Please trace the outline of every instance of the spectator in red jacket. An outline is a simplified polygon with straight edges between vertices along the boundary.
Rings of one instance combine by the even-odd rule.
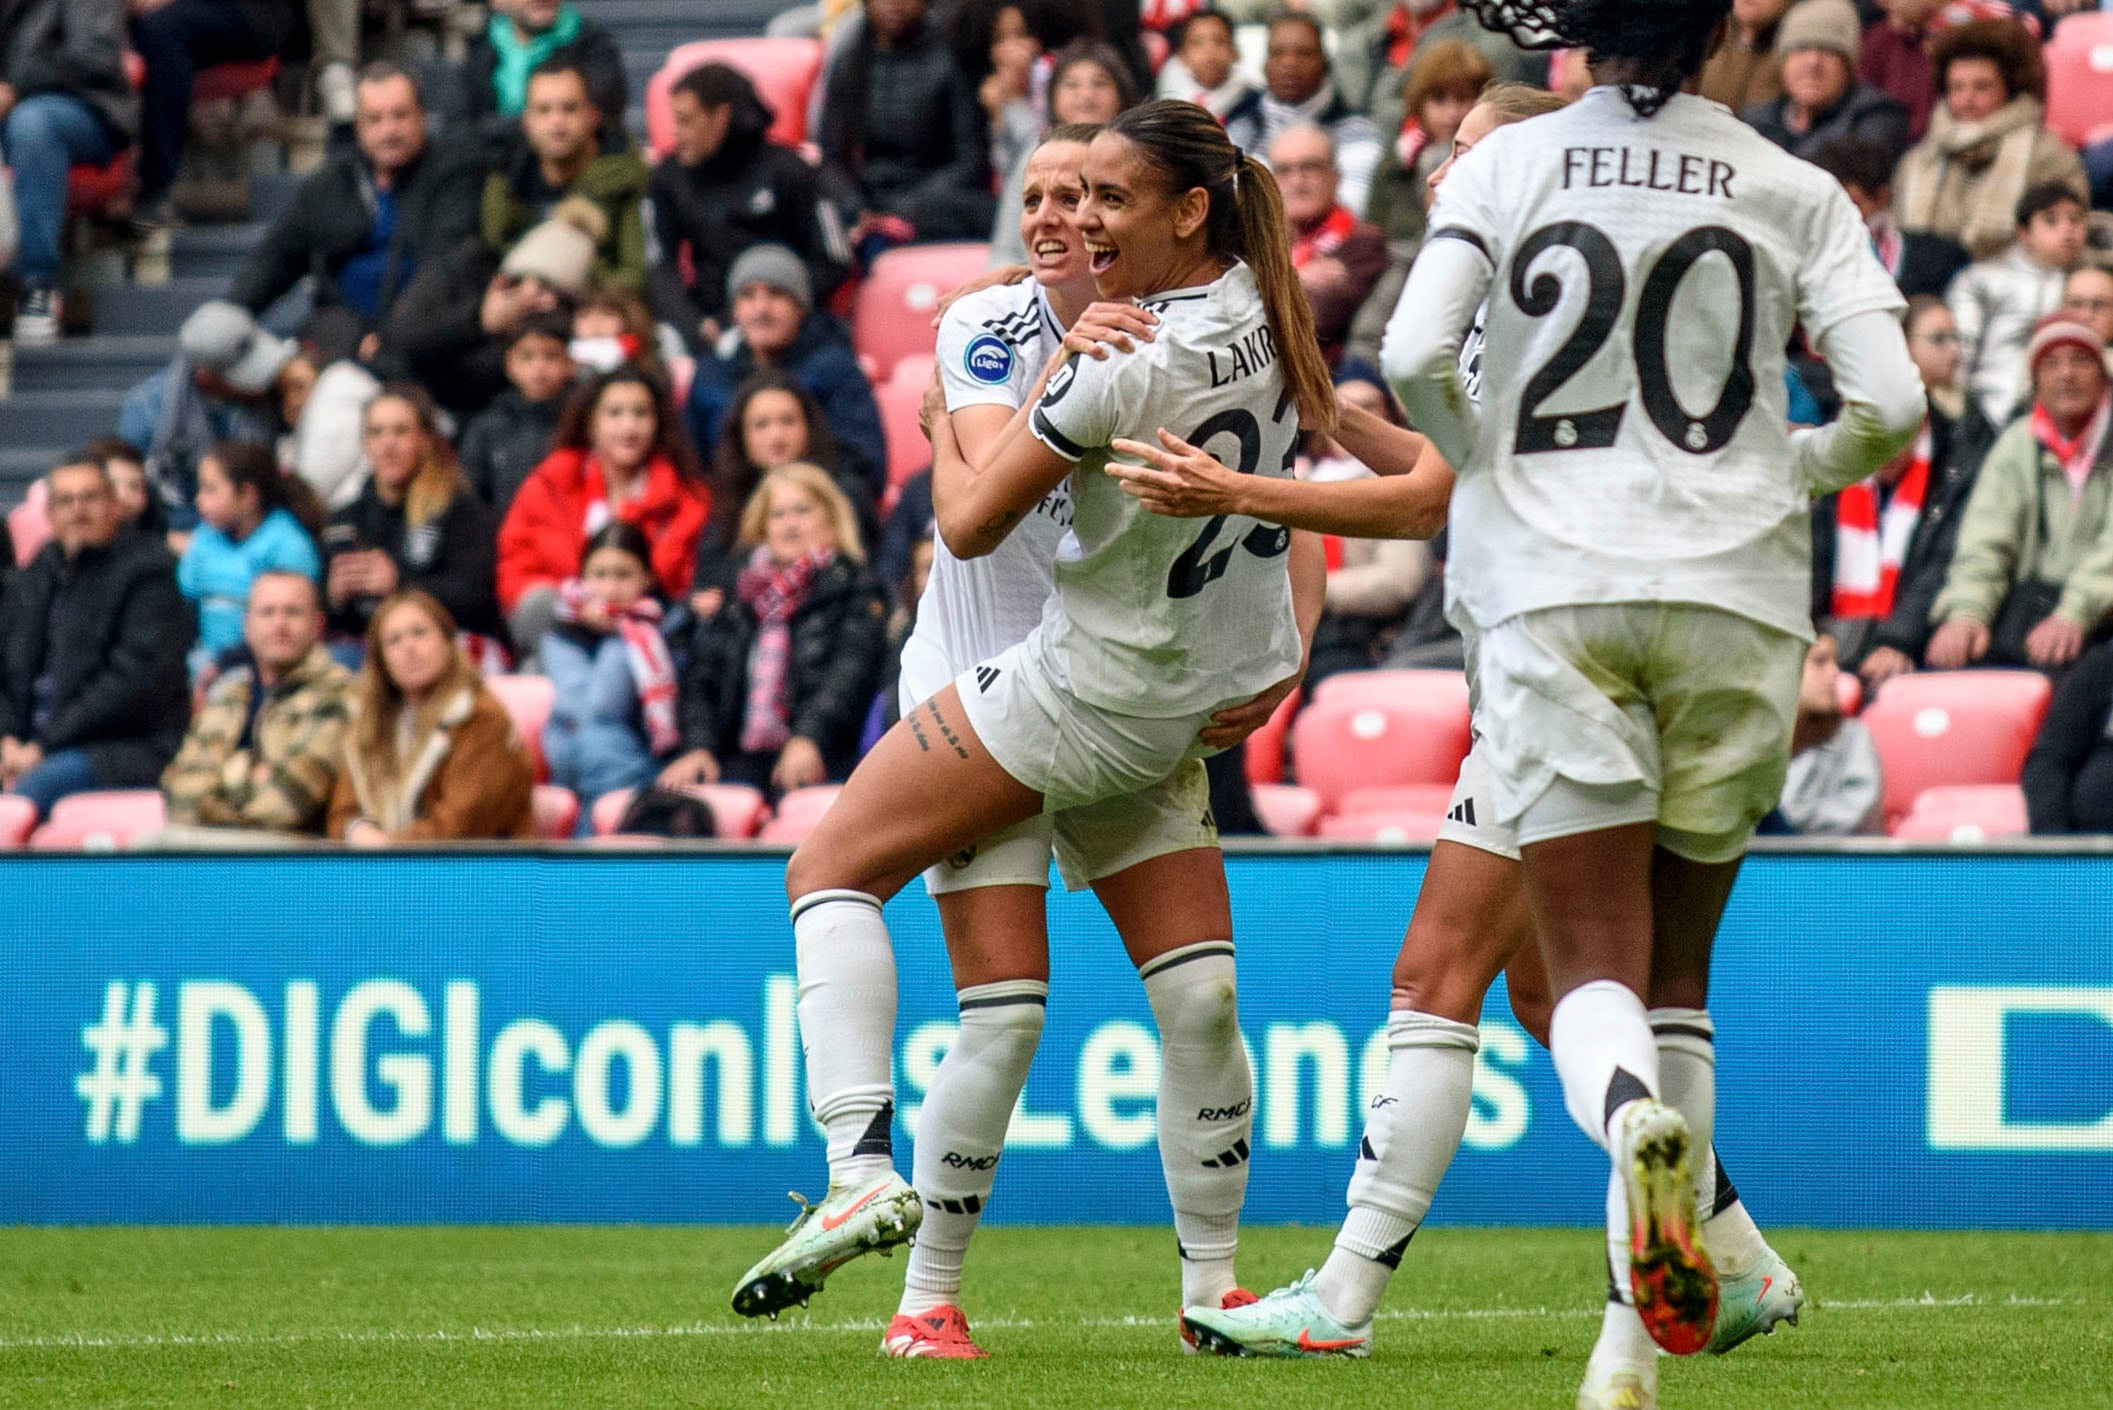
[[[518,654],[530,655],[553,621],[563,581],[578,575],[585,543],[606,524],[617,518],[640,527],[649,542],[658,590],[670,600],[680,600],[691,582],[696,544],[709,513],[711,495],[700,466],[671,411],[666,389],[648,375],[626,365],[595,378],[577,393],[562,418],[549,455],[518,491],[499,532],[497,586]]]

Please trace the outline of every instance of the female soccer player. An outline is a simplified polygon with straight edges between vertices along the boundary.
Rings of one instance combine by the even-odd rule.
[[[1435,845],[1394,972],[1387,1099],[1373,1106],[1349,1194],[1351,1211],[1320,1271],[1240,1309],[1194,1309],[1184,1319],[1209,1349],[1232,1354],[1364,1356],[1370,1354],[1372,1314],[1464,1133],[1469,1113],[1478,1018],[1488,986],[1508,966],[1511,1006],[1528,1031],[1545,1044],[1550,997],[1519,878],[1517,838],[1496,820],[1479,739],[1462,768],[1448,820]],[[1151,511],[1193,518],[1231,511],[1322,533],[1427,537],[1441,526],[1455,477],[1441,455],[1417,437],[1362,422],[1345,406],[1343,437],[1364,437],[1359,453],[1383,478],[1331,486],[1241,478],[1185,447],[1120,446],[1148,463],[1110,468]],[[1726,1281],[1709,1347],[1721,1353],[1795,1315],[1803,1297],[1795,1274],[1761,1237],[1721,1168],[1702,1172],[1707,1241]],[[1521,85],[1499,84],[1487,89],[1462,124],[1453,156],[1429,179],[1435,193],[1456,161],[1498,127],[1559,110],[1560,97]],[[1696,1017],[1676,1008],[1651,1011],[1664,1082],[1683,1064],[1709,1060],[1709,1049],[1682,1032]],[[1481,351],[1480,313],[1459,360],[1468,395],[1478,392]]]
[[[1535,124],[1496,131],[1448,176],[1432,212],[1432,233],[1389,330],[1385,366],[1412,415],[1459,474],[1450,514],[1461,548],[1448,563],[1449,612],[1474,638],[1492,795],[1499,820],[1517,828],[1527,894],[1552,984],[1551,1048],[1572,1117],[1611,1153],[1609,1246],[1623,1249],[1636,1311],[1611,1306],[1579,1403],[1645,1405],[1656,1398],[1651,1344],[1686,1355],[1707,1345],[1719,1291],[1696,1224],[1691,1145],[1707,1150],[1714,1102],[1713,1069],[1696,1061],[1686,1090],[1664,1087],[1648,1007],[1691,1010],[1681,1036],[1706,1050],[1709,950],[1747,838],[1780,793],[1809,621],[1809,498],[1869,475],[1915,432],[1924,404],[1896,322],[1902,302],[1840,187],[1684,88],[1701,70],[1730,0],[1469,0],[1484,22],[1526,43],[1589,48],[1605,86]],[[1836,371],[1845,411],[1828,426],[1787,434],[1780,351],[1800,321]],[[1491,290],[1479,415],[1458,378],[1461,331]]]
[[[933,423],[936,506],[946,547],[965,559],[990,554],[1067,479],[1074,513],[1051,600],[1032,634],[922,702],[872,751],[789,867],[808,1089],[829,1144],[830,1192],[737,1287],[736,1309],[755,1316],[805,1299],[834,1268],[866,1249],[902,1242],[921,1218],[917,1194],[891,1169],[893,956],[879,906],[920,871],[1033,816],[1145,793],[1222,740],[1214,715],[1237,702],[1270,709],[1296,682],[1321,595],[1319,545],[1244,519],[1188,526],[1145,514],[1101,471],[1116,437],[1176,425],[1198,446],[1220,445],[1247,472],[1287,474],[1300,421],[1332,428],[1335,400],[1289,258],[1277,189],[1265,169],[1233,148],[1207,112],[1182,102],[1153,102],[1124,113],[1088,147],[1079,227],[1102,298],[1138,300],[1159,319],[1155,340],[1118,357],[1066,361],[971,469],[945,417]],[[1097,889],[1126,934],[1164,1036],[1160,1107],[1179,1118],[1160,1135],[1184,1257],[1184,1301],[1213,1301],[1229,1291],[1237,1212],[1179,1192],[1221,1184],[1246,1161],[1251,1084],[1237,1032],[1229,902],[1215,857],[1204,851],[1191,889],[1127,887],[1111,876]],[[1111,854],[1138,833],[1094,840]]]

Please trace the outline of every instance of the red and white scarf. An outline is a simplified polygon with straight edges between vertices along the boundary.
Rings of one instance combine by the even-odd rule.
[[[1909,461],[1881,515],[1878,476],[1868,478],[1841,491],[1836,504],[1836,550],[1832,609],[1835,616],[1845,618],[1883,618],[1891,615],[1901,567],[1924,506],[1931,470],[1932,435],[1927,420],[1911,446],[1901,454]]]
[[[1295,268],[1302,268],[1315,257],[1331,254],[1338,250],[1354,231],[1357,224],[1356,218],[1350,211],[1338,205],[1309,231],[1296,237],[1292,249],[1292,261]]]
[[[609,501],[608,481],[597,454],[589,452],[584,459],[583,474],[582,540],[590,539],[617,516]],[[639,468],[628,494],[622,498],[626,501],[635,499],[644,493],[652,469],[651,462]]]
[[[2113,398],[2103,396],[2092,416],[2074,438],[2063,437],[2044,406],[2036,402],[2032,412],[2031,423],[2035,440],[2061,463],[2070,486],[2073,502],[2078,501],[2105,440]]]
[[[806,600],[815,574],[834,559],[834,549],[814,552],[781,567],[775,564],[767,547],[759,545],[736,578],[736,597],[756,614],[759,629],[750,655],[748,691],[739,748],[750,753],[780,749],[791,737],[786,685],[790,668],[792,619]]]
[[[614,620],[616,633],[625,645],[628,666],[637,690],[650,747],[657,756],[671,751],[681,742],[677,720],[677,685],[674,664],[659,627],[663,615],[659,602],[643,597],[629,607],[619,610],[604,606]],[[583,608],[592,600],[579,579],[568,579],[561,587],[557,617],[560,622],[577,623]]]

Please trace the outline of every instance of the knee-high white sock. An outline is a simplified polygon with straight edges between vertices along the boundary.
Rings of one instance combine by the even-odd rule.
[[[1653,1007],[1647,1015],[1657,1044],[1663,1100],[1681,1112],[1688,1125],[1698,1218],[1710,1210],[1716,1191],[1711,1149],[1715,1104],[1714,1027],[1707,1010],[1675,1007]]]
[[[1567,1110],[1582,1130],[1604,1148],[1609,1148],[1609,1129],[1615,1113],[1630,1101],[1659,1094],[1658,1052],[1642,1001],[1630,988],[1612,980],[1596,980],[1577,987],[1557,1002],[1551,1018],[1550,1049],[1561,1081]]]
[[[1239,1216],[1247,1182],[1252,1118],[1252,1079],[1237,1023],[1234,951],[1230,940],[1189,945],[1156,958],[1139,971],[1159,1030],[1162,1050],[1158,1103],[1158,1140],[1181,1256],[1183,1306],[1216,1306],[1237,1284],[1233,1271]]]
[[[1721,1161],[1712,1147],[1713,1188],[1704,1204],[1705,1243],[1721,1279],[1738,1279],[1750,1275],[1772,1251],[1751,1216]]]
[[[810,1106],[825,1130],[831,1186],[854,1183],[886,1173],[892,1167],[892,1047],[898,988],[892,946],[877,899],[860,891],[830,890],[807,895],[792,905],[798,987],[797,1014]]]
[[[1474,1063],[1480,1040],[1477,1027],[1413,1011],[1395,1011],[1387,1022],[1388,1066],[1385,1087],[1369,1110],[1357,1165],[1348,1189],[1349,1214],[1314,1284],[1315,1295],[1336,1319],[1352,1327],[1369,1320],[1459,1146],[1471,1109]]]
[[[1016,979],[959,990],[960,1027],[928,1091],[918,1117],[912,1180],[926,1209],[909,1255],[900,1314],[913,1315],[958,1302],[966,1251],[990,1194],[1011,1117],[1023,1088],[1043,1028],[1048,991],[1046,981]]]

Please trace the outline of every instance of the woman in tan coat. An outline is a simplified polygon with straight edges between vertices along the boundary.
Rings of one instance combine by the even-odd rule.
[[[369,625],[365,666],[354,687],[344,766],[339,772],[329,816],[329,835],[354,847],[377,848],[408,842],[530,837],[533,765],[505,710],[456,644],[456,625],[440,602],[420,590],[391,595],[375,612]]]
[[[1927,135],[1904,155],[1895,178],[1894,217],[1903,231],[1934,233],[1964,246],[1977,261],[2000,253],[2016,237],[2016,205],[2027,189],[2051,181],[2067,185],[2088,203],[2088,185],[2079,156],[2044,126],[2045,67],[2037,44],[2016,20],[1985,20],[1950,26],[1934,42],[1931,67],[1937,99]]]

